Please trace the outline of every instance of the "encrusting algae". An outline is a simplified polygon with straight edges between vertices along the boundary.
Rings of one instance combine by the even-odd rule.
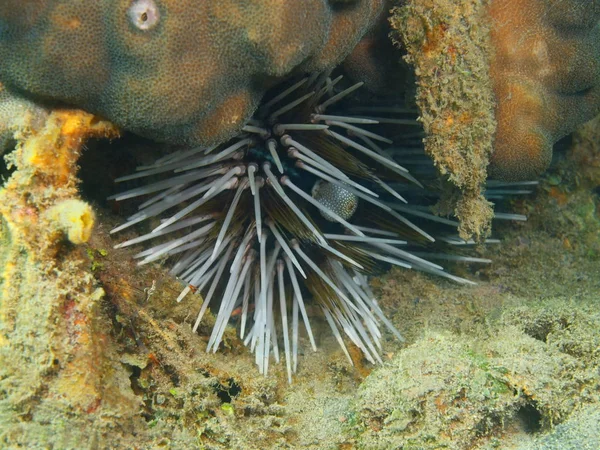
[[[436,0],[418,1],[408,2],[392,12],[391,22],[395,37],[401,47],[407,51],[406,60],[414,67],[418,86],[416,99],[426,136],[424,140],[425,152],[430,155],[446,183],[438,208],[441,215],[454,215],[460,220],[459,233],[463,239],[475,238],[480,241],[489,235],[493,212],[491,203],[485,199],[483,193],[496,125],[494,114],[494,99],[489,70],[489,57],[491,50],[489,35],[489,24],[484,20],[487,2],[464,0],[452,2],[440,2]]]
[[[94,422],[95,412],[100,408],[106,412],[108,404],[113,413],[138,403],[135,397],[115,384],[113,376],[124,371],[106,344],[106,337],[98,322],[102,320],[101,305],[104,292],[87,269],[86,259],[82,258],[77,248],[65,243],[81,244],[89,239],[95,218],[91,206],[80,199],[76,175],[78,159],[85,141],[91,138],[115,138],[120,134],[114,126],[87,113],[75,110],[35,111],[22,125],[13,129],[12,139],[16,144],[15,148],[6,158],[8,167],[12,172],[0,191],[2,280],[0,310],[0,390],[0,415],[5,433],[19,433],[18,423],[28,416],[35,424],[54,420],[68,421],[68,411],[77,416],[83,430]],[[70,443],[64,434],[56,442],[58,446],[71,447],[81,439],[89,444],[94,439],[83,432],[74,434]],[[34,440],[37,432],[40,438],[53,431],[37,428],[23,434]]]

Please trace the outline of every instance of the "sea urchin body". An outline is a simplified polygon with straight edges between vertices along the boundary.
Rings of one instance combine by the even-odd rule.
[[[468,281],[448,274],[439,266],[400,248],[410,242],[424,245],[434,241],[433,237],[404,217],[399,211],[429,218],[430,214],[406,209],[405,201],[393,186],[419,183],[378,144],[392,141],[364,128],[379,123],[375,118],[325,112],[338,106],[360,83],[343,90],[335,89],[342,77],[333,79],[321,74],[303,78],[267,99],[240,135],[226,143],[208,148],[196,148],[170,154],[118,182],[159,175],[164,179],[113,196],[117,200],[153,194],[117,231],[154,217],[174,208],[179,209],[149,233],[117,245],[122,247],[165,236],[177,236],[136,254],[142,264],[177,255],[179,259],[170,272],[187,284],[177,300],[182,301],[188,293],[199,291],[204,294],[204,302],[193,328],[197,329],[208,307],[216,297],[221,299],[207,350],[216,352],[233,311],[241,307],[240,336],[253,352],[261,373],[267,373],[271,352],[278,361],[281,336],[289,381],[297,366],[299,324],[301,317],[313,350],[317,348],[306,310],[306,301],[310,297],[321,309],[343,351],[350,358],[342,336],[346,335],[372,363],[380,361],[381,335],[379,323],[383,323],[401,340],[401,335],[383,314],[368,285],[367,275],[390,264],[440,274],[461,282]],[[396,121],[411,124],[414,118]]]

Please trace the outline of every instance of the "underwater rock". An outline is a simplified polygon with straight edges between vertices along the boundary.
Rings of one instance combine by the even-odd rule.
[[[50,441],[63,448],[85,445],[92,447],[100,432],[90,434],[85,431],[92,423],[102,423],[108,416],[121,419],[123,428],[128,427],[139,404],[139,400],[123,387],[128,375],[107,343],[106,322],[100,307],[104,292],[89,272],[87,262],[73,244],[85,242],[89,237],[95,219],[90,206],[79,198],[76,174],[78,159],[84,142],[91,137],[117,137],[117,130],[112,125],[82,111],[58,110],[47,113],[45,122],[38,119],[45,114],[33,114],[29,113],[18,117],[21,126],[15,127],[12,137],[17,147],[5,157],[11,173],[0,192],[0,262],[0,415],[2,423],[1,442],[28,446],[33,442],[41,443]],[[42,423],[65,423],[76,415],[68,428],[73,432],[56,434]]]
[[[463,335],[427,333],[406,349],[401,350],[389,365],[377,369],[359,386],[356,403],[361,433],[358,447],[372,449],[404,448],[439,449],[487,448],[485,444],[498,443],[500,436],[517,427],[525,434],[549,429],[567,418],[577,407],[598,401],[597,389],[600,385],[600,379],[596,369],[599,362],[598,341],[593,332],[600,324],[600,316],[596,310],[574,310],[565,299],[552,299],[537,307],[519,307],[508,310],[498,324],[489,328],[481,335],[470,333]]]

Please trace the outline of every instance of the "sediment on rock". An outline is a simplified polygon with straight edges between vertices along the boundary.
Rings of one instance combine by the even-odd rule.
[[[460,221],[459,232],[461,237],[481,240],[489,235],[491,219],[493,215],[492,206],[483,196],[483,187],[487,177],[487,167],[492,150],[493,138],[496,126],[494,115],[494,96],[489,74],[490,47],[489,28],[485,19],[487,0],[412,0],[392,10],[391,24],[395,31],[392,38],[406,52],[405,60],[414,67],[417,80],[417,103],[426,135],[424,140],[425,150],[432,158],[446,185],[443,196],[437,207],[437,212],[442,215],[454,214]]]

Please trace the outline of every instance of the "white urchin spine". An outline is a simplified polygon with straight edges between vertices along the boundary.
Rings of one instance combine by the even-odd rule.
[[[362,127],[384,122],[417,125],[415,120],[324,113],[361,86],[361,82],[335,94],[334,87],[341,79],[315,75],[301,79],[263,104],[239,136],[224,145],[180,151],[164,157],[134,174],[117,180],[121,182],[172,173],[165,179],[112,196],[116,200],[152,195],[116,232],[179,207],[148,234],[117,244],[116,249],[175,234],[175,237],[136,254],[142,264],[181,254],[171,272],[187,284],[176,301],[197,290],[204,292],[204,302],[192,328],[196,332],[209,306],[219,295],[220,301],[207,351],[217,351],[233,310],[241,307],[240,336],[253,352],[260,372],[267,374],[271,355],[279,360],[279,339],[283,339],[283,351],[288,382],[297,369],[300,322],[304,324],[312,350],[317,348],[306,308],[307,291],[315,298],[341,347],[351,362],[342,334],[358,347],[370,362],[381,362],[381,322],[400,340],[401,335],[383,314],[368,286],[365,264],[384,263],[431,272],[465,284],[470,281],[445,273],[442,267],[423,259],[428,255],[433,259],[453,259],[440,253],[412,253],[399,248],[408,244],[395,231],[368,221],[355,220],[357,209],[363,204],[407,232],[428,243],[435,239],[400,213],[448,224],[453,223],[406,205],[406,200],[395,188],[395,183],[414,182],[416,188],[422,187],[407,170],[394,160],[394,155],[378,145],[391,145],[393,141]],[[325,223],[317,224],[306,208],[316,208]],[[483,259],[458,258],[463,261],[488,262]],[[307,177],[314,181],[309,187],[301,183]],[[321,230],[330,226],[337,227],[331,233]],[[458,244],[454,239],[447,239],[448,244]]]

